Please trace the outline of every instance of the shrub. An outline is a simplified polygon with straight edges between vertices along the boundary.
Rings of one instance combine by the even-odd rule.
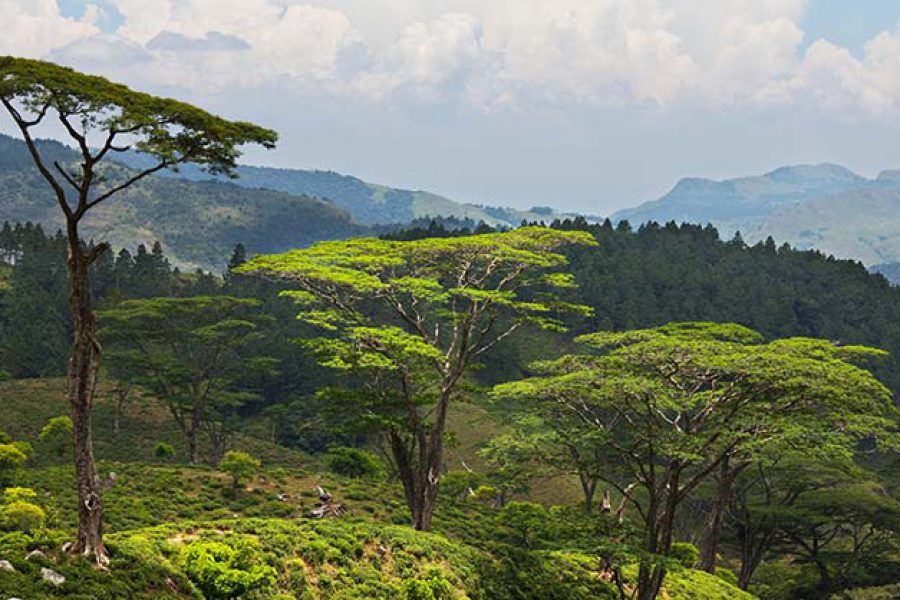
[[[7,504],[19,501],[29,502],[37,498],[37,494],[32,488],[16,487],[11,487],[3,490],[3,503]]]
[[[253,476],[261,466],[261,462],[248,453],[239,451],[228,451],[219,466],[221,470],[231,475],[232,479],[232,489],[236,490],[241,481],[249,478]]]
[[[180,560],[183,571],[208,600],[230,600],[243,597],[251,592],[264,590],[273,586],[276,579],[276,571],[271,567],[259,563],[257,557],[260,553],[258,545],[243,539],[233,547],[220,542],[194,542],[181,550]]]
[[[19,446],[13,443],[0,444],[0,485],[8,485],[16,471],[24,464],[28,457]]]
[[[329,450],[325,455],[325,462],[329,469],[339,475],[356,478],[384,478],[385,470],[380,460],[372,453],[358,448],[346,447],[337,447]]]
[[[435,575],[428,579],[408,579],[403,582],[403,594],[402,598],[405,600],[450,600],[453,596],[453,588],[447,580],[439,575]]]
[[[157,459],[165,462],[169,462],[174,459],[176,453],[173,446],[164,442],[158,442],[154,448],[154,455]]]
[[[694,544],[683,542],[674,542],[669,553],[669,557],[686,568],[691,568],[699,561],[700,553],[698,548]]]
[[[530,502],[511,501],[499,512],[499,519],[502,524],[515,531],[521,543],[526,547],[531,547],[534,535],[543,527],[547,520],[548,514],[546,510],[542,505]]]
[[[17,500],[1,506],[0,507],[0,525],[4,530],[11,531],[18,531],[28,533],[35,531],[42,528],[46,520],[46,515],[43,509],[36,505],[21,500]]]
[[[39,440],[43,444],[54,454],[60,458],[64,457],[69,447],[73,428],[73,424],[70,417],[66,416],[59,416],[50,419],[42,429],[39,435]]]

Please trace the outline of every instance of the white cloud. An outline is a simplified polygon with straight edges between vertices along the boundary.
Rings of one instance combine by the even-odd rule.
[[[97,33],[95,22],[99,15],[99,8],[90,4],[81,19],[74,19],[63,17],[55,0],[0,0],[0,21],[4,30],[0,38],[0,54],[11,54],[35,58],[42,56],[53,49],[83,37]]]
[[[181,0],[113,0],[124,22],[113,34],[97,34],[98,9],[90,8],[81,19],[64,18],[53,0],[0,0],[0,17],[5,25],[0,52],[45,56],[146,86],[215,95],[236,87],[271,85],[372,102],[449,103],[485,111],[582,106],[636,105],[665,108],[674,104],[710,109],[816,105],[825,110],[880,117],[900,110],[900,33],[882,33],[870,41],[861,59],[826,41],[816,41],[803,53],[804,33],[800,27],[807,0],[576,0],[519,0],[515,2],[472,0]]]

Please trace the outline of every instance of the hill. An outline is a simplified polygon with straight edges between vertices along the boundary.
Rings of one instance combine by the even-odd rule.
[[[739,230],[748,241],[762,240],[771,235],[779,242],[787,242],[800,248],[814,248],[839,257],[857,259],[869,265],[900,261],[900,246],[894,242],[900,233],[900,175],[889,171],[873,179],[867,179],[839,165],[822,164],[782,167],[764,175],[720,181],[704,179],[683,179],[668,193],[661,198],[614,214],[615,221],[627,220],[635,224],[651,221],[666,222],[712,223],[727,237]]]
[[[241,188],[231,183],[212,181],[189,181],[151,176],[118,196],[116,201],[96,207],[86,222],[85,234],[109,242],[114,248],[123,247],[133,248],[140,243],[149,245],[158,240],[174,263],[184,267],[198,267],[220,271],[224,266],[222,260],[239,241],[251,252],[274,252],[308,245],[318,240],[342,238],[363,233],[366,229],[356,224],[348,213],[326,201],[270,190]],[[62,225],[61,216],[48,186],[33,166],[22,141],[0,135],[0,221],[30,221],[41,224],[51,232]],[[41,141],[39,148],[48,161],[70,163],[77,160],[75,153],[58,142]],[[120,167],[113,170],[113,176],[122,176]]]
[[[105,497],[108,537],[112,560],[109,571],[96,569],[59,551],[75,523],[72,470],[65,457],[49,456],[35,437],[46,419],[65,411],[61,379],[0,382],[0,419],[13,437],[35,441],[38,458],[19,481],[38,491],[38,500],[47,511],[50,529],[33,535],[0,532],[0,560],[9,561],[12,571],[0,568],[0,595],[42,600],[71,599],[215,599],[235,596],[219,595],[206,577],[185,559],[192,551],[243,552],[246,557],[229,572],[241,581],[256,567],[265,567],[271,576],[257,594],[237,597],[281,600],[458,599],[510,600],[532,598],[578,600],[617,598],[614,589],[598,575],[595,558],[576,550],[530,549],[496,541],[510,536],[491,508],[477,503],[455,502],[450,497],[436,522],[436,533],[416,532],[404,525],[409,518],[398,487],[382,481],[352,479],[328,473],[312,458],[250,438],[242,438],[237,445],[264,458],[265,471],[237,492],[231,492],[227,476],[208,467],[160,463],[151,453],[154,440],[176,440],[164,413],[148,396],[129,406],[119,438],[113,437],[107,389],[102,392],[96,410],[97,448],[102,476],[117,475]],[[666,585],[669,600],[750,600],[754,597],[709,574],[682,568],[671,573]],[[309,518],[320,484],[349,508],[349,515],[336,521]],[[67,578],[58,588],[43,581],[42,569],[51,569]],[[26,559],[36,549],[42,554]]]
[[[461,203],[427,191],[400,189],[366,182],[358,178],[329,171],[289,169],[252,166],[240,166],[236,171],[240,177],[232,181],[238,186],[273,190],[326,199],[351,214],[356,221],[365,225],[402,224],[429,217],[447,217],[502,226],[517,226],[524,220],[543,220],[566,216],[546,207],[535,207],[530,210],[522,210]],[[222,180],[203,171],[195,165],[185,165],[176,172],[166,171],[161,176],[198,181]],[[119,156],[115,160],[132,167],[147,166],[147,158],[133,152]]]

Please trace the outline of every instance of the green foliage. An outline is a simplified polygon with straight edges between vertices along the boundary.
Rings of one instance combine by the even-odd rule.
[[[336,447],[328,450],[324,457],[325,463],[331,471],[343,476],[355,478],[362,478],[383,479],[386,474],[384,466],[379,458],[372,453],[358,448],[346,447]]]
[[[692,568],[698,562],[700,555],[699,549],[694,544],[683,542],[676,542],[672,544],[669,557],[679,563],[685,568]]]
[[[19,531],[28,533],[39,529],[44,526],[46,519],[46,514],[42,508],[34,504],[21,500],[14,500],[0,506],[0,528],[9,531]]]
[[[0,446],[0,486],[9,484],[17,472],[24,464],[29,456],[24,452],[22,448],[14,443],[2,443]]]
[[[439,574],[437,574],[425,580],[419,579],[409,579],[403,582],[403,593],[402,598],[405,600],[452,600],[453,596],[453,588],[451,584]]]
[[[170,462],[176,457],[176,451],[172,445],[164,442],[159,442],[154,447],[154,456],[158,459],[165,462]]]
[[[276,571],[271,567],[260,563],[258,559],[259,547],[248,539],[242,539],[233,546],[218,542],[195,542],[183,548],[180,553],[180,564],[185,573],[197,586],[208,600],[229,600],[248,597],[252,593],[261,591],[271,587],[275,582]]]
[[[72,419],[68,416],[59,416],[50,419],[41,430],[39,436],[39,440],[44,448],[45,448],[51,453],[60,458],[64,457],[71,445],[73,426]]]
[[[530,547],[536,534],[545,526],[549,516],[546,509],[542,506],[536,503],[520,501],[511,501],[505,505],[498,515],[500,522],[507,527],[514,531],[519,543],[526,547]]]
[[[225,453],[224,457],[219,466],[221,470],[229,474],[232,478],[233,489],[236,489],[241,482],[250,478],[258,471],[261,465],[261,461],[246,452],[236,451],[230,451]]]

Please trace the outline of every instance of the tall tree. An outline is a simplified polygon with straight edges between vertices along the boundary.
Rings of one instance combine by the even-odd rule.
[[[703,323],[678,323],[658,328],[620,333],[597,333],[579,338],[598,352],[594,355],[574,355],[534,366],[544,375],[496,387],[495,393],[504,398],[557,405],[564,408],[573,422],[604,437],[609,469],[601,478],[617,489],[641,515],[645,528],[637,585],[637,600],[656,599],[666,574],[666,563],[657,559],[670,555],[674,539],[676,514],[685,501],[730,455],[757,447],[804,427],[812,435],[837,429],[858,435],[891,427],[890,393],[867,371],[847,361],[880,354],[875,350],[857,347],[842,348],[825,341],[806,339],[777,340],[763,345],[758,333],[738,325]]]
[[[225,296],[192,296],[183,298],[166,297],[125,301],[115,308],[101,312],[101,338],[107,347],[107,361],[111,372],[123,381],[133,382],[147,389],[164,402],[186,441],[190,461],[195,464],[199,458],[199,437],[205,430],[211,449],[211,463],[216,464],[225,453],[229,435],[230,418],[238,408],[259,397],[260,379],[273,373],[278,360],[269,357],[246,352],[261,335],[260,326],[269,322],[269,318],[259,312],[259,300]]]
[[[590,234],[531,227],[509,232],[404,242],[372,239],[319,243],[307,249],[253,258],[237,272],[260,272],[295,284],[294,297],[307,308],[299,317],[324,328],[328,335],[309,342],[325,366],[364,371],[374,400],[370,409],[382,428],[416,528],[429,530],[435,508],[442,466],[447,412],[463,378],[485,353],[528,322],[550,328],[562,328],[559,315],[572,311],[583,311],[583,307],[562,301],[559,290],[575,286],[572,277],[559,271],[567,262],[559,250],[572,244],[589,245],[596,243]]]
[[[187,104],[134,91],[122,85],[46,62],[10,57],[0,57],[0,101],[25,141],[35,166],[49,185],[65,220],[73,338],[68,370],[68,396],[73,420],[74,454],[79,517],[77,538],[72,550],[104,564],[109,562],[102,538],[102,490],[93,455],[91,431],[91,414],[101,353],[91,301],[90,267],[107,249],[107,243],[91,244],[81,238],[80,227],[91,210],[153,173],[187,162],[200,164],[211,172],[232,174],[241,144],[252,143],[274,148],[276,133],[252,124],[227,121]],[[35,128],[53,120],[61,126],[82,157],[78,166],[47,162],[35,143]],[[102,168],[110,155],[133,148],[152,157],[152,166],[136,172]]]

